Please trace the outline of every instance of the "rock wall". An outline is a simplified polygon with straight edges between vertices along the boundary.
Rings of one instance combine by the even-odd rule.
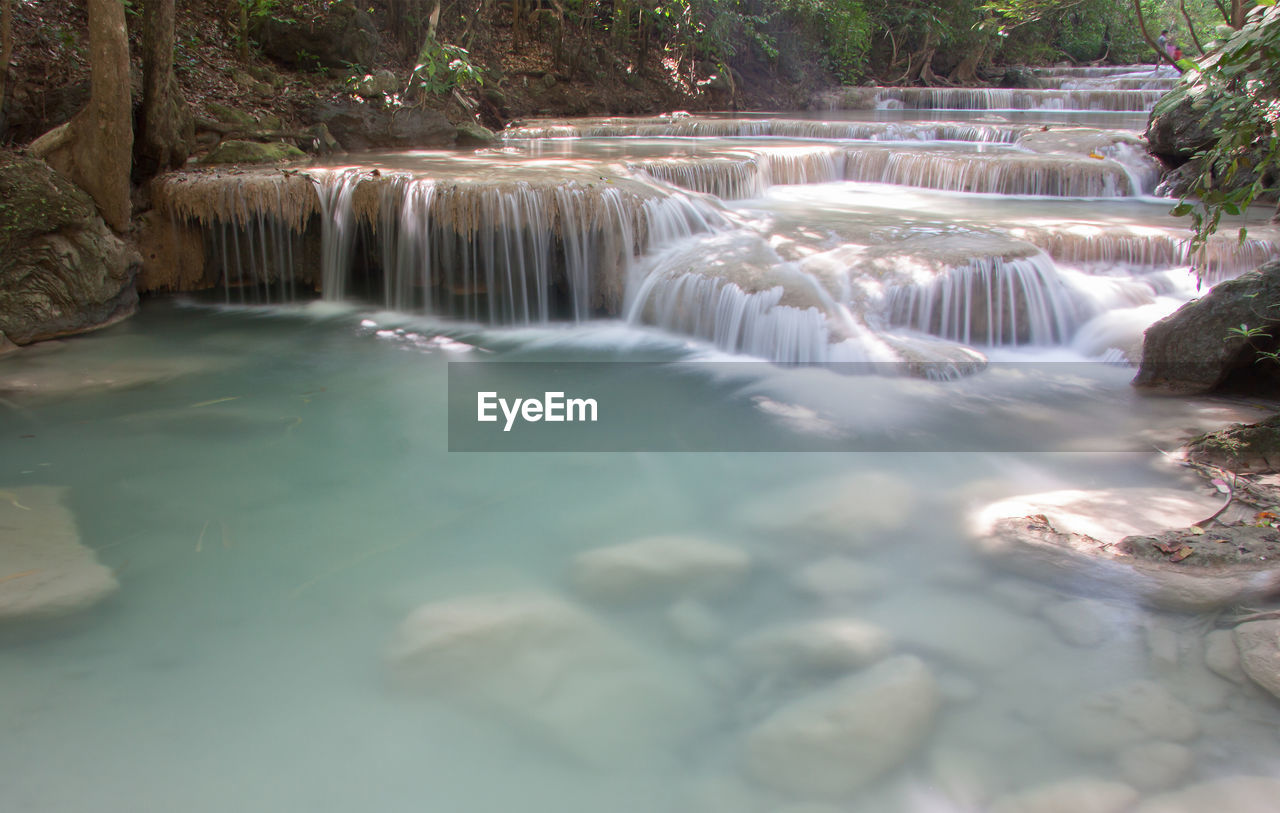
[[[0,152],[0,333],[19,345],[59,336],[89,331],[113,323],[132,314],[138,301],[133,282],[140,262],[134,251],[108,228],[88,195],[42,161]]]

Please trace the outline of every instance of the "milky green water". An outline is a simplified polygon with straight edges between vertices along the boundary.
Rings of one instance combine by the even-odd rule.
[[[801,440],[810,428],[765,407],[779,401],[808,408],[832,424],[876,434],[922,433],[934,453],[790,454],[664,453],[448,454],[445,375],[450,359],[664,360],[721,358],[700,345],[613,323],[496,332],[355,312],[229,310],[152,301],[126,324],[16,360],[27,372],[123,367],[156,380],[113,391],[6,399],[0,440],[0,486],[67,484],[83,542],[119,573],[120,593],[57,635],[9,642],[0,651],[0,760],[6,811],[344,811],[348,810],[561,811],[768,810],[797,799],[753,785],[742,765],[745,733],[771,710],[829,678],[819,672],[778,680],[735,661],[733,642],[770,624],[819,617],[859,617],[888,629],[897,652],[919,654],[937,675],[947,699],[925,744],[903,767],[838,810],[960,810],[955,764],[982,797],[1079,775],[1115,776],[1115,765],[1064,746],[1054,722],[1091,692],[1142,677],[1164,681],[1192,709],[1204,733],[1191,742],[1197,779],[1233,773],[1275,775],[1280,764],[1276,702],[1208,674],[1194,654],[1177,667],[1153,666],[1145,644],[1151,624],[1197,635],[1209,619],[1153,614],[1122,602],[1109,605],[1107,643],[1084,650],[1061,641],[1037,612],[1058,593],[990,569],[971,553],[962,516],[979,501],[1048,488],[1170,484],[1177,477],[1147,452],[1105,452],[1130,447],[1135,435],[1160,444],[1194,426],[1258,413],[1241,404],[1139,398],[1128,389],[1129,368],[1095,364],[1035,371],[1003,367],[962,382],[869,378],[750,365],[732,382],[719,374],[671,373],[664,399],[674,411],[708,410],[732,431]],[[697,721],[647,720],[679,732],[659,747],[588,759],[565,730],[534,725],[520,710],[408,690],[393,680],[384,656],[397,626],[414,607],[441,598],[510,591],[549,593],[574,603],[651,662],[657,673],[705,698]],[[672,596],[617,606],[584,600],[568,582],[570,559],[584,550],[656,533],[690,534],[719,540],[753,556],[752,574],[735,592],[702,602],[716,630],[705,642],[688,642],[671,622]],[[877,588],[856,596],[818,598],[796,585],[802,568],[843,555],[880,573]],[[838,501],[854,519],[845,544],[786,530],[795,505],[829,492],[831,481],[844,483]],[[1010,416],[1009,432],[1037,449],[1019,454],[983,452],[964,427],[975,416]],[[593,725],[620,725],[626,714],[579,722],[587,742]],[[634,426],[639,445],[667,430]]]

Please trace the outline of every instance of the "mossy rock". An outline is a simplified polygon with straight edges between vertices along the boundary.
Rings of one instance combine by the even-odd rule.
[[[280,117],[272,114],[263,114],[257,118],[258,127],[263,130],[277,132],[284,129],[284,122]]]
[[[41,161],[0,150],[0,332],[19,345],[94,329],[131,315],[137,303],[134,281],[139,258],[106,226],[88,194]]]
[[[1236,472],[1257,472],[1280,471],[1280,415],[1276,415],[1255,424],[1237,424],[1222,430],[1197,437],[1188,446],[1188,457],[1194,461]]]
[[[456,142],[458,146],[469,147],[467,146],[482,147],[492,146],[500,140],[497,135],[483,126],[470,122],[464,122],[457,125],[457,131]]]
[[[219,122],[237,127],[246,130],[251,130],[257,128],[257,123],[253,116],[225,105],[215,102],[206,103],[206,108],[212,117]]]
[[[282,142],[267,144],[236,140],[230,140],[222,143],[212,152],[200,161],[204,165],[223,164],[264,164],[298,160],[306,157],[305,153],[293,146]]]

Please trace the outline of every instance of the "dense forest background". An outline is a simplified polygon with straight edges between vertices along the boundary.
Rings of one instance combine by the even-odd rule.
[[[654,112],[676,108],[793,108],[803,106],[815,90],[838,83],[966,85],[1018,81],[1005,67],[1063,62],[1121,64],[1156,60],[1148,39],[1167,27],[1192,57],[1215,38],[1215,29],[1251,4],[1228,0],[988,0],[772,0],[615,0],[611,2],[543,0],[168,0],[173,6],[173,68],[184,99],[206,114],[208,103],[248,107],[290,120],[306,120],[306,110],[323,99],[339,97],[381,70],[377,91],[391,103],[449,108],[452,120],[478,117],[492,128],[520,115]],[[87,0],[3,0],[5,37],[1,85],[0,141],[22,144],[72,117],[89,99]],[[144,7],[164,0],[123,0],[131,44],[133,99],[141,98]]]

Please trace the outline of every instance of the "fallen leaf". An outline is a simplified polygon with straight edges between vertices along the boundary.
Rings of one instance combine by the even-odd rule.
[[[1198,526],[1194,525],[1189,527],[1189,532],[1195,535],[1201,535],[1206,533],[1205,528]]]
[[[1162,542],[1157,542],[1154,546],[1163,553],[1167,555],[1174,553],[1179,550],[1181,546],[1176,543]]]
[[[1195,553],[1195,551],[1190,547],[1185,545],[1180,548],[1170,557],[1170,561],[1175,562],[1183,561]]]
[[[1095,152],[1091,152],[1088,157],[1099,160],[1104,160],[1104,156]]]

